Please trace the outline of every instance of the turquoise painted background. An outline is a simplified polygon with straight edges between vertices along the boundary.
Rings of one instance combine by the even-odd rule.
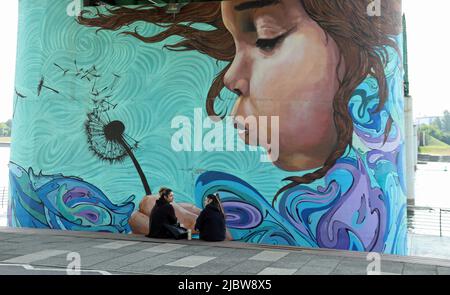
[[[26,221],[29,212],[60,224],[65,215],[57,212],[62,206],[53,198],[41,203],[42,195],[46,184],[73,176],[72,182],[79,180],[92,185],[89,189],[106,205],[97,211],[102,212],[104,220],[117,219],[121,226],[114,228],[121,232],[129,232],[126,222],[131,200],[136,209],[145,193],[131,160],[127,158],[121,163],[112,164],[98,159],[89,149],[84,128],[88,113],[93,111],[92,90],[109,87],[105,94],[116,107],[107,112],[112,120],[121,120],[126,126],[126,133],[139,143],[134,152],[146,175],[152,190],[156,191],[162,186],[168,186],[174,190],[178,202],[197,203],[213,181],[207,171],[223,172],[234,177],[223,181],[219,186],[230,186],[241,192],[248,189],[247,201],[270,217],[258,228],[268,227],[287,234],[289,238],[259,239],[255,237],[249,238],[248,233],[259,229],[234,230],[234,235],[245,241],[290,244],[315,247],[325,246],[316,240],[319,220],[356,183],[366,187],[367,195],[378,189],[386,208],[387,223],[382,246],[377,251],[400,254],[406,253],[406,200],[403,188],[403,115],[401,62],[394,51],[389,51],[393,58],[386,69],[389,86],[389,99],[381,113],[373,117],[369,111],[377,105],[377,84],[371,77],[365,80],[359,88],[364,94],[355,94],[348,107],[355,119],[355,131],[353,147],[336,168],[325,178],[297,189],[295,197],[286,196],[273,208],[269,205],[277,191],[286,184],[282,179],[296,174],[280,170],[270,163],[260,162],[260,156],[265,152],[173,152],[170,142],[175,130],[171,128],[172,117],[179,115],[189,117],[193,122],[194,108],[202,108],[205,117],[205,99],[213,79],[227,65],[197,52],[173,52],[161,49],[164,43],[146,44],[118,32],[102,31],[82,26],[72,17],[66,15],[66,7],[72,1],[60,0],[20,0],[19,42],[17,60],[16,91],[22,95],[15,97],[13,141],[11,150],[12,206],[10,210],[10,226],[41,226]],[[376,144],[358,136],[357,131],[379,138],[387,119],[387,112],[394,119],[394,127],[386,150],[376,148]],[[294,212],[296,207],[309,210],[307,229],[300,225],[303,217],[289,219],[285,211]],[[343,167],[347,164],[361,169],[368,183],[359,182]],[[223,91],[223,101],[218,104],[219,109],[231,109],[234,101],[230,92]],[[346,247],[355,250],[370,250],[353,236]],[[138,27],[148,35],[153,35],[162,28],[142,23]],[[94,65],[98,76],[95,85],[84,76]],[[108,226],[100,228],[80,226],[67,229],[110,230]],[[369,154],[375,150],[390,155],[396,159]],[[356,215],[351,222],[357,227],[364,227]],[[329,195],[317,202],[311,195]],[[24,206],[25,199],[38,206]],[[108,212],[116,212],[120,217],[109,217]],[[17,204],[28,208],[23,211],[16,209]],[[172,37],[165,41],[169,43],[178,37]]]
[[[112,84],[114,73],[122,76],[110,101],[119,105],[110,115],[125,122],[129,135],[140,142],[140,147],[135,153],[146,173],[151,187],[157,188],[162,185],[170,185],[183,201],[193,201],[194,186],[197,170],[224,170],[243,178],[256,187],[265,195],[272,196],[283,185],[273,186],[273,179],[281,179],[288,176],[270,163],[261,163],[259,153],[237,152],[216,152],[212,153],[190,152],[173,153],[170,143],[175,129],[171,129],[171,122],[174,116],[181,115],[188,117],[193,122],[194,108],[202,108],[205,117],[204,103],[206,95],[213,80],[225,65],[197,52],[172,52],[160,49],[163,44],[145,44],[132,38],[105,31],[95,34],[95,29],[81,26],[64,13],[69,1],[21,1],[20,14],[18,56],[16,89],[28,97],[17,101],[15,121],[16,127],[11,160],[37,168],[47,174],[82,175],[84,180],[91,183],[102,183],[102,190],[115,201],[126,200],[132,194],[141,197],[144,192],[130,159],[119,165],[99,162],[97,158],[89,152],[83,125],[88,112],[92,111],[93,106],[90,100],[91,83],[68,75],[64,76],[54,63],[73,70],[75,59],[80,68],[89,68],[94,65],[102,75],[98,85],[99,89]],[[42,76],[46,78],[44,83],[61,91],[61,95],[46,90],[37,98],[36,89]],[[224,100],[231,108],[233,101],[230,94],[224,94]],[[156,26],[145,26],[149,35],[158,30]],[[256,169],[261,172],[257,175],[252,172]]]

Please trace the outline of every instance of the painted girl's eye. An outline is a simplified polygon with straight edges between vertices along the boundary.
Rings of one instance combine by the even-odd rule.
[[[268,39],[258,38],[255,45],[260,49],[267,53],[270,53],[278,44],[284,40],[284,38],[288,36],[294,29],[295,28],[293,28],[274,38]]]
[[[256,42],[256,47],[266,52],[271,52],[277,45],[285,35],[286,34],[283,34],[279,36],[271,39],[258,39]]]

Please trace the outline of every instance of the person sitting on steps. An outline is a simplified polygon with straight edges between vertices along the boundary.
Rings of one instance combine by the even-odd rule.
[[[226,239],[226,230],[225,213],[218,194],[209,194],[205,200],[205,208],[200,214],[196,222],[195,229],[199,231],[201,240],[214,242],[223,241]]]
[[[172,190],[168,188],[162,187],[159,192],[159,199],[157,199],[149,218],[150,229],[147,237],[154,238],[172,238],[171,232],[167,229],[166,225],[171,225],[175,226],[179,223],[175,214],[175,211],[171,203],[174,201],[174,195]]]

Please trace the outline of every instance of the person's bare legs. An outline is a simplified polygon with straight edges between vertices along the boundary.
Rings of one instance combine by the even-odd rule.
[[[149,234],[149,217],[154,206],[159,196],[145,196],[140,203],[138,211],[134,212],[130,218],[129,223],[132,229],[132,232],[136,234]],[[171,204],[174,208],[176,216],[179,222],[184,225],[185,228],[189,229],[194,230],[195,224],[199,214],[200,214],[201,210],[190,204],[182,203],[178,204],[174,202]]]

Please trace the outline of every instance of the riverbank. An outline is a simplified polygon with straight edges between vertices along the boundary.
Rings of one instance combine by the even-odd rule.
[[[423,162],[439,162],[450,163],[450,155],[442,155],[424,154],[418,154],[418,161]]]
[[[9,137],[0,137],[0,147],[10,147],[11,143],[11,138]]]

